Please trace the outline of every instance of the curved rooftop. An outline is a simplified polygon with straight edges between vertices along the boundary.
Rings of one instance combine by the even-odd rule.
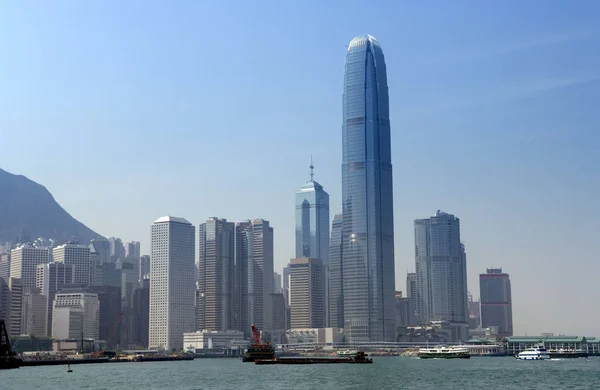
[[[364,46],[369,42],[370,42],[375,46],[381,47],[379,43],[376,38],[369,34],[366,34],[366,35],[354,37],[351,41],[348,47],[348,51],[352,48],[360,46]]]

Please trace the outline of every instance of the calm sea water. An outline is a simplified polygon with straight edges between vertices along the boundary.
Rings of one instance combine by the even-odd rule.
[[[16,370],[0,371],[0,389],[46,389],[50,390],[93,389],[284,389],[499,389],[600,389],[600,358],[574,359],[543,361],[518,361],[513,358],[474,358],[467,360],[420,360],[416,358],[390,357],[386,358],[375,358],[374,365],[276,365],[258,366],[233,359],[198,359],[188,362],[166,362],[77,365],[73,366],[73,373],[66,373],[66,367],[27,367]]]

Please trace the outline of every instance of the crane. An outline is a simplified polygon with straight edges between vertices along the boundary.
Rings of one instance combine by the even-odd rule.
[[[267,342],[263,344],[262,341],[261,343],[260,335],[258,330],[254,324],[252,324],[251,329],[252,327],[252,332],[253,336],[254,346],[259,347],[267,346],[271,343]]]

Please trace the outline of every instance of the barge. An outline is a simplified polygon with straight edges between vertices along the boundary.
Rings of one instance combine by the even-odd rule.
[[[258,329],[252,323],[252,329],[253,341],[251,346],[247,349],[242,357],[242,362],[255,362],[258,360],[271,360],[275,359],[275,350],[273,346],[268,342],[262,343],[260,337]]]
[[[348,357],[335,357],[331,358],[325,357],[294,357],[284,358],[262,359],[255,360],[255,364],[261,365],[278,364],[372,364],[374,361],[363,352],[357,352],[354,356]]]

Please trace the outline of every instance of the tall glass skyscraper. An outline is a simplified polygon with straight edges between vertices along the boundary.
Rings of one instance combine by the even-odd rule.
[[[393,207],[393,196],[388,92],[385,59],[380,45],[374,37],[367,35],[354,38],[350,43],[346,57],[343,96],[343,162],[342,166],[343,242],[343,268],[344,328],[350,342],[395,340],[395,297]]]
[[[466,266],[466,256],[464,247],[460,240],[460,226],[459,219],[452,215],[438,210],[431,218],[415,220],[415,248],[417,283],[417,314],[419,322],[440,321],[448,322],[451,333],[452,341],[465,341],[468,336],[468,330],[467,326],[469,315],[467,293]]]
[[[314,180],[313,169],[314,168],[311,161],[311,169],[310,180],[304,184],[296,194],[296,258],[306,257],[320,259],[325,266],[328,263],[329,255],[329,196],[322,186]]]
[[[295,209],[296,207],[296,258],[311,258],[321,260],[325,283],[324,289],[326,303],[329,299],[329,196],[322,186],[314,180],[313,166],[311,157],[310,174],[310,180],[304,184],[296,194]],[[324,305],[325,312],[323,314],[328,326],[329,308],[327,304]]]

